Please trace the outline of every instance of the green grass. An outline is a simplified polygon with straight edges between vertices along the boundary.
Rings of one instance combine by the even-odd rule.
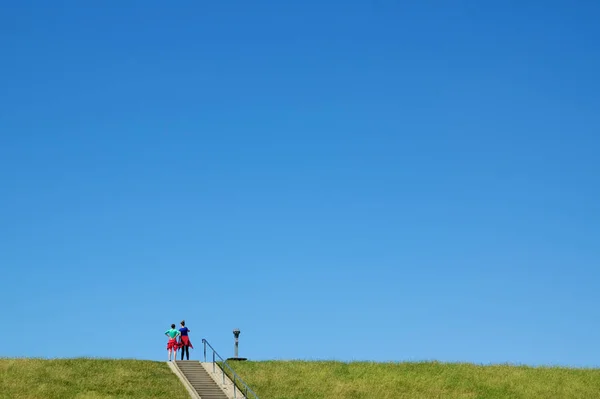
[[[187,399],[189,395],[181,383],[164,362],[124,360],[74,359],[48,360],[30,359],[0,359],[0,398],[21,399],[61,399],[142,398]]]
[[[532,398],[549,399],[600,399],[600,369],[571,369],[567,368],[511,366],[507,365],[483,366],[468,364],[447,364],[434,362],[412,363],[371,363],[365,362],[343,363],[339,362],[266,361],[231,363],[237,372],[262,399],[433,399],[528,399]]]
[[[468,364],[420,363],[401,363],[267,361],[263,362],[231,362],[236,371],[262,399],[430,399],[434,398],[445,399],[575,399],[600,398],[600,370],[498,365],[494,366],[479,366]],[[0,398],[21,399],[45,399],[150,398],[181,399],[190,397],[165,362],[126,360],[79,359],[47,360],[31,359],[0,359]]]

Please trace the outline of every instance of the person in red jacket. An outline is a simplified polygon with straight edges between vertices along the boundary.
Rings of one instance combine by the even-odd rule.
[[[189,350],[190,346],[193,350],[193,346],[190,340],[188,335],[191,331],[185,325],[185,320],[182,320],[180,324],[181,324],[181,328],[179,329],[180,337],[179,347],[181,348],[181,360],[184,360],[184,352],[185,352],[187,360],[189,360]]]

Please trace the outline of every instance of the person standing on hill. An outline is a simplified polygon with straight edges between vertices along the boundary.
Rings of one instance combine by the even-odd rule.
[[[179,345],[181,348],[181,360],[184,360],[184,352],[185,352],[187,360],[189,360],[189,350],[190,346],[193,350],[193,345],[192,345],[188,335],[191,331],[185,325],[185,320],[182,320],[180,324],[181,324],[181,328],[179,329],[180,337],[180,341]]]
[[[175,328],[175,324],[171,324],[171,329],[166,331],[165,334],[169,339],[167,346],[168,354],[168,358],[170,362],[171,360],[171,353],[173,353],[173,360],[176,360],[177,356],[177,351],[178,347],[177,338],[180,334],[180,332],[176,329]]]

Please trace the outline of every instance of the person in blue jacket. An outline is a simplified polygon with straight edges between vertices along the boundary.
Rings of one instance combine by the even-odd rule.
[[[186,356],[187,360],[189,360],[189,350],[190,346],[193,350],[193,346],[190,340],[188,334],[192,331],[185,326],[185,320],[182,320],[180,324],[181,324],[181,328],[179,329],[180,337],[179,346],[181,349],[181,360],[184,360],[184,351]]]

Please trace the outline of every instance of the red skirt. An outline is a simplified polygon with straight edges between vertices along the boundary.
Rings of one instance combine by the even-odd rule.
[[[170,338],[168,342],[167,347],[168,350],[177,350],[178,348],[177,340],[174,338]]]
[[[193,349],[193,346],[188,336],[181,336],[180,339],[179,345],[178,345],[180,348],[186,346],[187,346]]]

